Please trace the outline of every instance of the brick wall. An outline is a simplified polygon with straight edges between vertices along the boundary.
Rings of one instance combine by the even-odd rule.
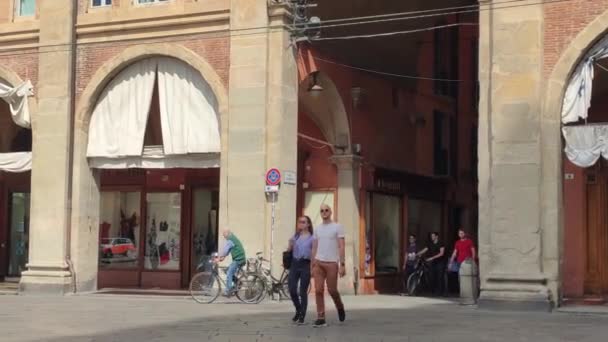
[[[14,72],[23,80],[30,80],[34,86],[34,92],[36,89],[38,78],[38,49],[28,49],[26,50],[19,50],[0,54],[0,64],[5,68]]]
[[[139,44],[146,44],[150,42],[139,41],[135,41],[129,44],[121,43],[103,43],[91,45],[79,46],[77,53],[76,90],[77,102],[84,90],[88,85],[92,77],[102,65],[116,56],[129,47]],[[221,79],[227,89],[229,68],[229,38],[225,37],[213,37],[198,35],[192,36],[180,37],[177,43],[176,38],[164,39],[165,41],[182,45],[203,57],[215,70]],[[155,43],[164,40],[156,39]]]
[[[594,19],[602,13],[608,10],[608,0],[569,0],[544,5],[545,22],[544,41],[544,66],[543,73],[545,78],[549,76],[560,57],[572,40],[582,30]]]

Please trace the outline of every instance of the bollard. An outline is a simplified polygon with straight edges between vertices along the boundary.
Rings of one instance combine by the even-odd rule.
[[[478,274],[476,266],[472,259],[468,259],[461,263],[459,271],[460,296],[462,305],[472,305],[476,304],[478,287],[477,289],[477,278]]]

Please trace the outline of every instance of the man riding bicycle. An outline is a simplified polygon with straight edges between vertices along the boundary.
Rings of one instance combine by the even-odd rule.
[[[232,295],[234,291],[234,287],[233,278],[237,271],[245,264],[246,260],[245,251],[241,242],[229,229],[223,229],[222,234],[226,242],[222,251],[218,256],[215,261],[220,262],[224,260],[229,253],[232,259],[232,263],[229,266],[227,271],[226,288],[224,294],[224,296],[228,297]]]

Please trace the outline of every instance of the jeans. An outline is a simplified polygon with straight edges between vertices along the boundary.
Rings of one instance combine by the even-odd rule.
[[[328,262],[316,261],[313,271],[313,275],[315,283],[315,294],[317,309],[317,314],[319,319],[325,319],[325,304],[324,297],[325,283],[327,283],[328,291],[338,311],[344,310],[344,306],[337,288],[338,282],[338,274],[339,270],[338,263],[334,262]]]
[[[432,261],[430,269],[431,281],[433,293],[434,295],[441,296],[445,295],[445,280],[446,266],[445,262],[441,261]]]
[[[289,274],[288,283],[291,298],[297,313],[298,311],[303,319],[306,315],[308,300],[308,289],[310,284],[311,274],[310,260],[300,259],[293,259]],[[299,286],[299,296],[298,293],[298,284]]]
[[[244,261],[233,261],[229,266],[227,272],[226,286],[226,290],[225,292],[226,294],[230,294],[233,290],[234,285],[233,283],[233,279],[236,273],[244,263]]]

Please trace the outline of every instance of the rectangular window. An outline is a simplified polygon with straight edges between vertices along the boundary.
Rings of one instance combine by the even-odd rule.
[[[449,122],[447,117],[443,112],[434,111],[434,174],[446,176],[449,170],[449,154],[448,150],[449,142],[449,134],[447,127]]]
[[[193,202],[192,243],[192,253],[193,257],[192,262],[193,270],[202,262],[208,259],[212,253],[217,251],[218,231],[218,213],[217,209],[218,201],[218,192],[205,189],[195,189],[192,194]]]
[[[374,233],[374,249],[375,273],[394,273],[399,272],[400,256],[401,209],[401,201],[400,197],[378,194],[373,194],[371,207],[372,211],[372,221]]]
[[[92,0],[92,6],[95,7],[109,6],[112,4],[112,0]]]
[[[18,16],[34,16],[36,11],[36,0],[16,0],[16,12]]]
[[[101,192],[99,259],[99,268],[131,268],[138,266],[139,244],[141,196],[141,192]]]
[[[181,193],[148,193],[146,200],[146,222],[147,226],[146,230],[145,247],[145,261],[144,265],[146,270],[180,270],[180,248],[181,226]]]
[[[334,191],[308,191],[305,193],[304,206],[304,215],[309,216],[312,222],[314,227],[322,223],[322,219],[320,215],[320,206],[324,204],[328,205],[332,210],[334,214],[334,221],[336,218],[334,204]]]

